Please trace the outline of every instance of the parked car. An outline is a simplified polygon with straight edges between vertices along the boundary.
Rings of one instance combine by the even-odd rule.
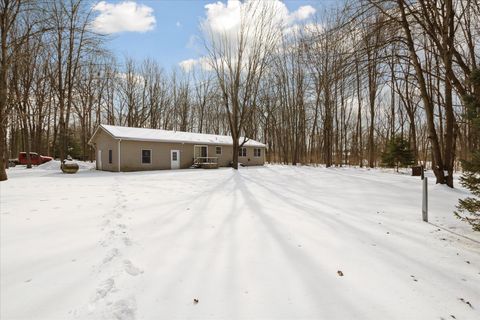
[[[53,158],[48,156],[42,156],[35,152],[30,152],[31,164],[34,165],[39,165],[47,162],[53,160]],[[25,152],[20,152],[17,159],[10,159],[9,162],[9,167],[13,167],[17,165],[26,165],[27,163],[27,153]]]

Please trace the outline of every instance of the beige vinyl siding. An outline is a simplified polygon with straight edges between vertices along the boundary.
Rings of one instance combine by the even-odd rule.
[[[232,154],[233,148],[232,146],[228,146],[222,145],[222,154],[217,156],[216,151],[216,146],[220,146],[218,145],[209,145],[208,148],[208,156],[211,157],[217,157],[219,166],[225,167],[229,165],[232,160]]]
[[[260,148],[261,150],[261,156],[259,157],[254,157],[254,149],[258,147],[251,147],[247,146],[246,149],[246,156],[244,157],[240,157],[239,155],[239,162],[246,166],[250,166],[263,165],[264,163],[264,153],[266,149],[267,148]]]
[[[121,160],[121,171],[133,171],[152,170],[171,169],[171,150],[179,150],[180,158],[180,169],[188,168],[193,164],[195,143],[174,143],[143,141],[125,140],[121,140],[120,154]],[[94,141],[96,149],[96,155],[98,155],[98,150],[102,149],[102,169],[106,171],[118,171],[118,140],[111,137],[108,133],[103,130],[99,130],[94,137]],[[219,166],[224,167],[229,166],[233,158],[233,147],[228,145],[223,145],[213,144],[208,146],[208,157],[217,157]],[[254,157],[254,147],[247,147],[247,157],[239,157],[239,162],[246,166],[263,165],[265,157],[265,148],[261,148],[261,157]],[[142,152],[145,148],[151,150],[151,164],[142,164]],[[108,150],[112,150],[112,164],[108,164]],[[216,155],[216,147],[221,145],[222,151],[221,155]]]
[[[150,170],[171,169],[171,163],[170,159],[171,155],[171,150],[179,150],[180,156],[180,168],[187,168],[191,166],[193,162],[193,147],[183,144],[176,144],[142,141],[136,141],[122,140],[121,155],[122,160],[121,167],[121,171],[133,171]],[[141,152],[146,149],[151,149],[151,164],[142,164],[142,156]]]
[[[171,169],[170,155],[171,156],[170,150],[179,150],[180,154],[180,168],[188,168],[193,164],[194,156],[194,144],[178,144],[158,142],[148,142],[123,140],[121,148],[121,171],[128,171]],[[222,146],[222,155],[216,155],[216,145],[208,145],[208,157],[218,157],[219,166],[224,167],[228,166],[232,160],[232,146]],[[248,166],[253,165],[263,165],[263,155],[259,158],[253,156],[253,147],[247,147],[247,157],[238,158],[241,163]],[[151,164],[141,164],[141,149],[152,149],[152,160]],[[264,148],[262,148],[262,153],[264,152]]]
[[[115,139],[103,130],[99,130],[96,135],[95,140],[95,157],[98,157],[98,150],[102,150],[102,170],[107,171],[118,171],[118,140]],[[109,163],[109,150],[112,150],[112,164]],[[98,159],[97,162],[96,160],[98,170]]]
[[[171,169],[171,150],[179,150],[180,156],[180,168],[188,168],[193,164],[194,156],[194,144],[181,144],[157,142],[135,141],[123,140],[121,148],[121,159],[122,157],[121,170],[124,171],[150,170]],[[232,154],[232,146],[222,146],[222,155],[218,156],[218,162],[220,166],[228,166],[231,160]],[[151,164],[141,164],[141,149],[152,149],[151,160]],[[208,157],[217,157],[215,153],[215,146],[211,145],[208,145]]]

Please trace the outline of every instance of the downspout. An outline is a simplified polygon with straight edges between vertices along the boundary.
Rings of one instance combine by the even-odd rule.
[[[118,142],[118,172],[121,172],[121,139],[119,139]]]

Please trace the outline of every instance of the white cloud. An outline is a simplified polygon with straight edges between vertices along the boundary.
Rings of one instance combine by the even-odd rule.
[[[92,24],[94,30],[100,33],[107,34],[122,32],[145,32],[154,29],[156,21],[151,7],[131,1],[125,1],[113,4],[105,1],[101,1],[93,7],[93,10],[99,12],[98,16],[94,20]]]
[[[289,18],[289,11],[285,4],[279,0],[247,0],[243,1],[237,0],[229,0],[224,3],[220,1],[205,5],[205,17],[201,23],[201,29],[205,38],[218,44],[222,43],[224,53],[228,52],[232,53],[237,51],[241,36],[243,38],[242,42],[246,51],[258,41],[264,42],[266,38],[261,39],[258,37],[269,37],[269,40],[274,40],[274,34],[284,29],[288,22]]]
[[[238,0],[229,0],[225,3],[220,1],[205,5],[206,13],[206,18],[202,24],[215,32],[227,32],[238,27],[240,23],[242,10],[248,6],[253,2],[259,0],[248,0],[243,2]],[[262,0],[262,3],[271,10],[275,11],[275,19],[285,25],[292,25],[293,23],[305,20],[311,17],[316,12],[315,8],[309,5],[299,7],[296,11],[290,12],[284,3],[279,0]],[[249,17],[249,22],[253,24],[255,19],[255,13],[253,17]]]
[[[255,33],[256,28],[263,26],[272,26],[285,34],[294,34],[299,32],[304,29],[304,25],[309,23],[308,19],[312,17],[317,10],[313,7],[308,5],[299,7],[296,11],[290,11],[282,0],[278,0],[228,0],[224,2],[220,1],[210,3],[205,5],[205,17],[202,21],[201,26],[201,30],[207,38],[214,39],[220,39],[225,37],[230,40],[231,50],[235,52],[235,47],[241,26],[241,22],[247,24],[247,38]],[[207,64],[207,57],[202,57],[198,59],[190,59],[180,62],[180,66],[183,70],[188,71],[198,66],[211,71],[211,65]],[[189,41],[188,47],[197,47],[198,37],[192,37]],[[269,22],[265,22],[265,10],[271,10],[272,14]]]
[[[301,21],[309,18],[313,15],[315,14],[316,10],[315,8],[309,5],[305,5],[307,6],[302,6],[297,9],[297,10],[290,14],[290,17],[291,21]]]
[[[212,70],[211,66],[207,58],[205,57],[200,57],[202,58],[194,59],[190,59],[184,60],[179,63],[179,65],[184,71],[188,72],[195,68],[195,67],[199,67],[204,70]]]
[[[310,23],[300,24],[294,24],[285,28],[284,30],[284,34],[288,36],[297,36],[301,34],[313,34],[317,33],[318,34],[324,27],[322,24],[309,22]]]
[[[176,23],[176,27],[181,28],[182,26],[183,25],[179,22],[181,21],[177,21]]]
[[[213,30],[218,32],[220,31],[229,30],[239,25],[240,21],[241,9],[242,3],[238,0],[228,0],[226,5],[222,2],[218,2],[205,5],[206,13],[206,17],[205,24],[209,26]]]
[[[197,63],[198,63],[197,59],[188,59],[180,62],[179,65],[184,71],[188,71],[192,70]]]

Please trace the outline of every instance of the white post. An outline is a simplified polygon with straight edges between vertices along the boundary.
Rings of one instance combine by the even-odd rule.
[[[428,179],[426,176],[423,181],[423,188],[422,207],[422,215],[423,221],[428,222]]]
[[[119,139],[118,142],[118,172],[121,172],[121,139]]]

